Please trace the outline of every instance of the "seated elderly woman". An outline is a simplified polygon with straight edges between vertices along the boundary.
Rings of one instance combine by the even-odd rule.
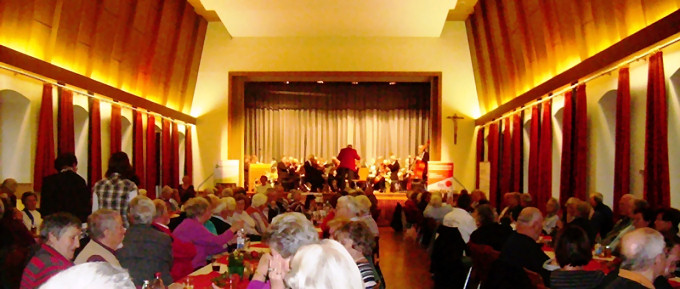
[[[345,248],[337,241],[326,239],[317,244],[312,244],[301,247],[290,262],[290,271],[286,278],[286,283],[290,288],[295,289],[315,288],[316,289],[361,289],[365,288],[358,268]],[[271,275],[280,275],[279,271],[275,269]]]
[[[374,269],[372,263],[365,257],[372,255],[375,238],[366,224],[360,221],[340,221],[331,225],[334,227],[332,237],[344,246],[356,264],[360,272],[366,289],[371,289],[378,285],[377,279],[374,273]]]
[[[448,204],[443,204],[442,199],[442,195],[439,193],[433,193],[430,199],[430,201],[423,214],[425,218],[428,217],[433,219],[440,223],[443,221],[444,216],[450,212],[453,208]]]
[[[252,199],[251,206],[246,209],[246,213],[252,218],[254,219],[256,223],[255,228],[259,235],[263,235],[269,225],[268,219],[263,210],[267,204],[267,196],[262,193],[258,193],[253,195]]]
[[[233,198],[236,200],[236,209],[232,215],[232,220],[237,221],[241,221],[243,224],[243,228],[245,232],[251,240],[256,241],[261,240],[261,234],[256,230],[257,223],[246,211],[246,197],[240,194]]]
[[[170,270],[170,275],[173,280],[178,280],[193,272],[193,267],[191,263],[197,253],[195,245],[189,242],[184,242],[179,239],[174,237],[168,226],[169,222],[169,216],[166,204],[163,200],[157,199],[153,201],[155,208],[155,212],[152,224],[153,228],[171,237],[172,241],[172,266]]]
[[[91,239],[75,259],[74,263],[79,264],[87,262],[107,262],[117,266],[121,266],[116,256],[116,251],[121,245],[125,236],[126,231],[119,211],[108,209],[100,209],[92,213],[88,218],[88,232]]]
[[[469,242],[477,244],[491,246],[494,250],[501,251],[504,244],[513,231],[509,225],[501,224],[497,222],[497,217],[494,209],[488,204],[484,204],[476,207],[473,216],[476,222],[477,228],[470,236]]]
[[[587,271],[583,270],[583,266],[587,265],[592,258],[591,246],[587,234],[581,227],[573,225],[568,225],[558,234],[555,246],[555,253],[556,259],[561,268],[551,273],[550,278],[550,288],[556,289],[569,288],[596,288],[602,281],[605,274],[601,271]]]
[[[271,254],[267,254],[263,255],[259,262],[258,266],[248,287],[250,289],[270,288],[283,288],[283,277],[288,271],[288,265],[289,261],[299,248],[302,246],[318,242],[318,234],[312,223],[302,213],[285,213],[277,216],[273,219],[270,226],[264,235],[264,241],[268,244],[271,249]],[[268,282],[264,281],[268,278]]]
[[[206,257],[218,253],[223,252],[227,243],[234,238],[236,232],[243,226],[241,222],[235,222],[230,229],[219,235],[212,234],[202,225],[211,217],[210,204],[204,198],[196,197],[187,201],[184,206],[187,217],[174,231],[175,237],[185,242],[191,242],[196,246],[197,252],[196,256],[192,259],[192,265],[195,269],[206,265]]]
[[[170,212],[178,212],[180,207],[177,201],[173,198],[174,192],[174,191],[171,187],[166,185],[162,189],[161,193],[161,197],[160,199],[166,202],[166,206]]]
[[[72,260],[75,251],[80,245],[79,240],[81,233],[81,221],[74,216],[68,213],[55,213],[44,217],[40,230],[40,236],[42,240],[42,244],[40,248],[30,260],[23,272],[21,283],[21,288],[37,288],[58,273],[73,266]]]
[[[172,240],[170,236],[154,229],[151,225],[156,211],[154,203],[149,198],[142,196],[136,196],[130,203],[129,214],[131,224],[123,241],[123,247],[116,252],[118,258],[122,267],[128,269],[136,286],[142,286],[144,280],[153,280],[156,272],[161,273],[161,278],[165,284],[171,284],[173,279],[171,277],[170,272],[173,260],[172,253]]]
[[[134,289],[136,288],[131,279],[131,277],[127,270],[110,264],[105,262],[87,262],[82,264],[73,266],[57,274],[39,288],[42,289],[59,289],[63,288],[78,289],[88,289],[92,288],[105,289]]]
[[[231,227],[232,220],[232,216],[236,207],[236,202],[233,197],[222,197],[218,202],[217,206],[213,210],[213,214],[210,220],[214,225],[218,234],[221,234],[227,230]]]
[[[353,198],[356,203],[357,203],[359,211],[358,215],[360,220],[366,223],[369,228],[374,236],[377,237],[379,236],[379,228],[377,222],[373,218],[370,211],[371,205],[371,201],[367,196],[363,195],[359,195]]]

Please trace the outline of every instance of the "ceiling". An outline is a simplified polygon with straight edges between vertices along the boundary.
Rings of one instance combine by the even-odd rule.
[[[208,0],[186,0],[194,6],[197,12],[209,21],[221,21],[233,37],[440,37],[445,21],[464,21],[472,11],[478,0],[401,0],[395,1],[373,0]]]

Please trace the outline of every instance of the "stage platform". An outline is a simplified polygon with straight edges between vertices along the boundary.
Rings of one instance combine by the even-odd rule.
[[[403,208],[405,202],[407,199],[405,191],[404,192],[388,193],[384,193],[376,192],[375,195],[378,201],[378,207],[380,210],[380,215],[377,221],[379,226],[390,226],[396,205],[400,203]]]

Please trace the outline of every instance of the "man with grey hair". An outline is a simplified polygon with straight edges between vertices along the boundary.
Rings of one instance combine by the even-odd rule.
[[[107,262],[120,267],[119,261],[116,257],[116,250],[120,247],[125,236],[125,228],[119,212],[111,209],[100,209],[92,213],[88,218],[88,234],[91,239],[79,254],[74,261],[75,264],[81,264],[87,262]]]
[[[614,288],[618,289],[635,288],[655,288],[653,284],[653,280],[664,273],[666,261],[664,251],[665,244],[662,234],[650,228],[645,227],[637,229],[627,233],[622,237],[621,244],[621,253],[623,260],[617,277],[604,288]]]
[[[516,232],[512,233],[501,250],[500,259],[509,264],[513,264],[528,269],[541,275],[546,286],[550,284],[549,281],[550,272],[543,268],[543,264],[550,258],[541,250],[541,245],[536,242],[541,234],[543,225],[543,217],[540,211],[534,207],[527,207],[522,210],[517,218],[516,227]]]
[[[593,213],[590,219],[591,224],[592,228],[600,235],[601,238],[605,238],[613,226],[613,213],[611,209],[603,203],[603,196],[600,192],[596,192],[591,194],[589,198],[589,202],[593,209]]]
[[[172,240],[170,236],[154,229],[151,225],[155,215],[155,205],[149,198],[142,196],[136,196],[130,203],[129,213],[131,226],[129,227],[127,235],[123,242],[123,247],[116,252],[121,264],[124,268],[128,269],[136,286],[142,286],[144,280],[150,280],[154,279],[154,274],[160,272],[164,284],[171,284],[173,280],[170,274],[173,259],[172,252]]]

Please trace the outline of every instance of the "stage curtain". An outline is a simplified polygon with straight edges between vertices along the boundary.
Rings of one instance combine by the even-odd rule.
[[[540,130],[540,110],[538,105],[532,106],[530,129],[530,135],[529,133],[530,143],[529,161],[528,170],[528,190],[534,200],[537,200],[538,188],[539,183],[538,179],[539,173],[539,152]]]
[[[480,188],[479,184],[480,184],[479,176],[480,174],[480,162],[484,161],[484,128],[485,127],[481,126],[477,128],[476,150],[476,175],[475,188]]]
[[[587,107],[586,84],[582,83],[577,86],[577,91],[574,106],[574,139],[572,140],[574,147],[573,155],[574,157],[572,165],[573,185],[573,196],[582,200],[587,200],[586,183],[588,171],[588,165],[587,156],[588,150]]]
[[[101,122],[100,103],[98,99],[90,98],[89,101],[89,122],[88,131],[89,135],[88,154],[88,182],[91,187],[98,181],[102,179],[101,143]]]
[[[551,104],[552,100],[543,102],[542,107],[541,128],[539,144],[538,169],[538,187],[536,197],[534,199],[534,203],[538,209],[545,213],[545,205],[547,201],[552,195],[552,125]]]
[[[171,157],[171,161],[170,186],[174,188],[179,188],[179,142],[178,125],[176,122],[172,122],[172,142]]]
[[[155,187],[157,183],[157,170],[158,166],[156,158],[156,146],[155,123],[155,117],[149,113],[147,116],[146,145],[146,182],[147,196],[153,199],[155,198]]]
[[[614,185],[613,193],[614,199],[613,204],[614,212],[619,216],[619,200],[624,194],[628,194],[630,190],[630,137],[631,133],[630,128],[630,118],[631,114],[630,107],[630,92],[629,67],[624,67],[619,70],[617,94],[616,113],[615,158]]]
[[[572,91],[567,91],[564,96],[563,120],[562,123],[562,143],[561,162],[560,185],[560,193],[559,198],[560,206],[564,208],[567,199],[573,195],[574,184],[573,179],[573,139],[574,107],[574,101]]]
[[[191,176],[193,179],[193,160],[192,137],[192,127],[188,125],[185,125],[185,154],[184,175],[185,175]]]
[[[144,138],[143,117],[142,113],[136,110],[133,110],[133,116],[134,120],[133,125],[133,166],[136,174],[139,179],[140,183],[140,187],[145,188],[145,175],[144,152]]]
[[[668,132],[667,103],[663,65],[663,56],[662,52],[657,52],[649,58],[647,97],[645,148],[644,196],[651,206],[657,208],[670,206],[669,164],[668,155]]]
[[[511,169],[512,177],[512,182],[511,191],[517,192],[521,192],[523,187],[523,127],[522,129],[523,112],[513,115],[512,120],[513,127],[512,130],[512,171]]]
[[[498,189],[499,165],[500,146],[499,131],[499,126],[497,122],[494,122],[489,125],[489,133],[487,138],[488,144],[488,160],[490,164],[490,174],[489,181],[490,179],[489,192],[489,200],[491,205],[498,209],[501,209],[501,202],[502,198],[500,198]]]
[[[161,157],[160,161],[161,167],[161,186],[167,185],[171,186],[171,175],[172,153],[171,154],[172,147],[172,141],[170,124],[170,120],[166,119],[162,119],[161,146]]]
[[[511,153],[513,152],[512,145],[511,118],[504,118],[503,121],[502,141],[501,146],[501,154],[499,178],[500,178],[499,191],[499,196],[511,191],[512,171],[511,173],[512,165],[512,157]]]
[[[53,163],[55,158],[54,145],[53,117],[52,86],[46,83],[43,86],[41,105],[38,122],[38,130],[36,145],[36,154],[34,166],[33,190],[37,192],[41,191],[42,181],[45,176],[56,173],[53,167]]]
[[[58,145],[57,150],[59,154],[66,153],[75,153],[74,121],[73,102],[73,93],[71,90],[60,88],[58,111]]]
[[[111,154],[122,151],[121,123],[121,108],[116,103],[112,103],[111,106],[110,132],[110,152]]]

